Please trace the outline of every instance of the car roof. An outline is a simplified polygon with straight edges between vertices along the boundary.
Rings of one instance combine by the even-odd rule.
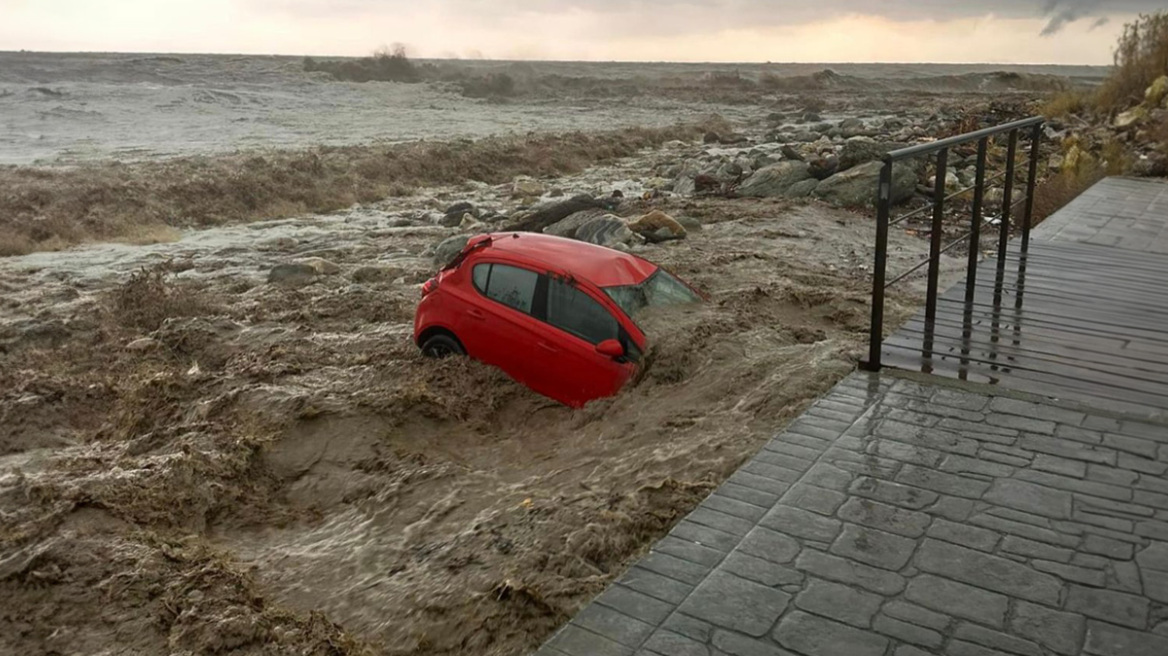
[[[608,248],[576,240],[537,233],[517,232],[490,233],[491,244],[480,252],[484,255],[492,253],[504,253],[523,259],[536,261],[552,270],[589,281],[600,287],[618,286],[639,284],[658,270],[658,266],[644,259]],[[480,241],[472,239],[470,245]]]

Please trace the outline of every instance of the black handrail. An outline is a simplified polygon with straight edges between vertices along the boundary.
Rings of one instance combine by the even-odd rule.
[[[891,151],[883,159],[876,197],[877,219],[869,356],[861,365],[866,370],[879,371],[881,367],[886,288],[904,279],[927,263],[923,261],[886,284],[888,235],[890,226],[932,209],[925,324],[925,349],[931,351],[932,329],[936,321],[940,256],[968,237],[970,242],[966,281],[966,302],[971,303],[975,288],[986,183],[1005,177],[999,240],[999,268],[1003,267],[1009,238],[1011,214],[1018,203],[1013,198],[1016,175],[1016,158],[1020,130],[1030,129],[1030,151],[1026,196],[1023,214],[1021,251],[1024,255],[1028,250],[1038,166],[1039,146],[1045,118],[1037,116],[934,141]],[[898,161],[937,153],[933,199],[930,204],[893,220],[891,214],[893,167]],[[975,141],[978,143],[976,166],[976,183],[971,187],[946,197],[945,190],[949,149]],[[970,231],[956,241],[946,245],[941,244],[945,202],[970,191],[974,192]],[[1009,134],[1006,170],[987,179],[986,168],[989,139],[1002,134]]]

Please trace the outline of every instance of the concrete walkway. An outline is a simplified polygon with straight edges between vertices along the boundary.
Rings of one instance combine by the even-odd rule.
[[[1069,403],[1012,389],[887,370],[880,374],[853,373],[773,440],[536,653],[541,655],[774,656],[963,656],[1018,655],[1168,656],[1168,428],[1161,415],[1084,396]],[[1145,226],[1168,221],[1168,209],[1155,204],[1134,220]],[[1075,228],[1062,219],[1054,224],[1063,238]]]

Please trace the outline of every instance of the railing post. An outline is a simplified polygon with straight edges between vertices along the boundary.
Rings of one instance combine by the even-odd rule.
[[[876,245],[873,278],[873,287],[869,353],[868,361],[862,367],[869,371],[879,371],[881,367],[885,295],[885,285],[887,262],[887,246],[891,207],[892,177],[893,161],[887,157],[881,170],[877,195],[877,224]]]
[[[1018,139],[1018,132],[1015,128],[1009,134],[1003,203],[998,251],[999,265],[1004,265],[1009,239],[1011,212],[1013,201],[1013,192],[1015,180],[1015,162]]]
[[[1043,123],[1033,126],[1027,186],[1027,195],[1025,203],[1021,249],[1023,255],[1028,252],[1035,194],[1040,153],[1040,142],[1043,131]]]
[[[971,228],[967,269],[965,303],[968,305],[974,303],[978,262],[980,251],[980,231],[983,218],[984,193],[987,155],[988,149],[988,137],[979,139],[976,164],[976,176],[972,211]]]
[[[930,328],[935,325],[939,288],[940,253],[942,245],[943,232],[944,204],[946,187],[948,148],[943,148],[937,154],[936,171],[934,189],[934,198],[927,285],[926,318],[926,329]]]

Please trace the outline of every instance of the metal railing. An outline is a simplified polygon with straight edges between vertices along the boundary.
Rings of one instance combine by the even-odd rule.
[[[877,194],[877,229],[873,284],[869,355],[861,365],[866,370],[878,372],[881,368],[886,290],[927,265],[927,297],[925,315],[926,330],[930,332],[936,321],[941,255],[969,239],[965,299],[967,307],[974,301],[986,185],[1004,178],[998,249],[999,267],[1004,265],[1011,228],[1011,216],[1015,207],[1023,202],[1021,253],[1028,251],[1033,208],[1033,198],[1038,169],[1039,147],[1045,118],[1037,116],[1030,118],[893,151],[884,156]],[[936,153],[936,171],[932,202],[921,208],[892,219],[893,167],[899,162]],[[886,282],[889,228],[932,209],[929,258]],[[949,149],[977,141],[976,184],[946,196]],[[945,203],[973,191],[970,231],[948,244],[942,244]],[[1030,149],[1026,196],[1022,199],[1014,200],[1019,132],[1030,130]],[[1003,134],[1008,135],[1006,170],[989,178],[985,177],[990,139]]]

